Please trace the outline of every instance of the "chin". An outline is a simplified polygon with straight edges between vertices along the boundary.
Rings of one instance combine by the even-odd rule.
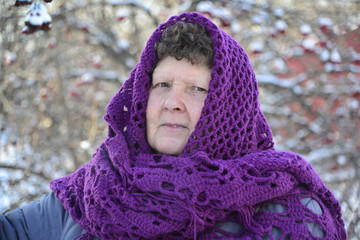
[[[160,144],[159,146],[155,147],[156,151],[163,154],[176,155],[176,156],[180,154],[181,153],[183,148],[186,145],[182,143],[180,145],[179,142],[169,141],[165,141],[167,140],[163,141],[167,144]]]

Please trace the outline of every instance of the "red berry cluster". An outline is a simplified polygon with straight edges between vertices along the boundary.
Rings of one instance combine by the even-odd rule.
[[[24,34],[31,34],[39,30],[48,31],[51,29],[52,25],[52,19],[50,15],[47,10],[47,8],[43,2],[48,3],[52,1],[52,0],[35,1],[31,0],[16,0],[15,5],[16,6],[18,6],[31,5],[30,9],[25,18],[25,25],[21,32]]]

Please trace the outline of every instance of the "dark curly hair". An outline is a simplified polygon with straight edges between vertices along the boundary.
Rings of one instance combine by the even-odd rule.
[[[214,53],[213,46],[213,42],[209,34],[205,28],[201,25],[197,23],[189,23],[180,21],[173,25],[165,29],[163,33],[160,41],[156,43],[155,47],[157,55],[158,62],[168,56],[174,57],[178,60],[185,58],[193,64],[203,64],[207,66],[211,69],[213,65],[213,59]]]

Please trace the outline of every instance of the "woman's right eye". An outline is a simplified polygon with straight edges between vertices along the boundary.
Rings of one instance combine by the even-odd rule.
[[[155,87],[158,86],[162,88],[165,88],[170,87],[170,84],[166,82],[159,82],[161,83],[157,83],[155,86]]]

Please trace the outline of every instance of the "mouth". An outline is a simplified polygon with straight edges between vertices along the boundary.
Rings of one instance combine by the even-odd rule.
[[[167,127],[168,127],[176,129],[187,128],[187,127],[181,124],[171,123],[165,123],[160,126]]]

